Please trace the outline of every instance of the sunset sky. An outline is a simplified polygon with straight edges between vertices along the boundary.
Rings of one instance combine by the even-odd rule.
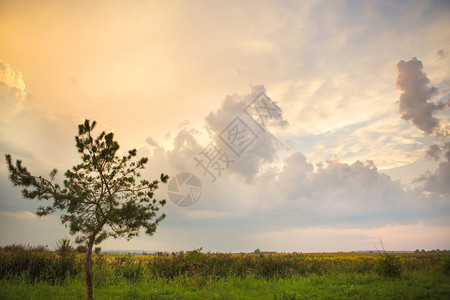
[[[375,250],[381,237],[387,250],[450,249],[450,2],[445,0],[427,1],[72,1],[7,1],[0,1],[0,152],[22,160],[33,174],[46,176],[53,167],[61,171],[57,180],[62,181],[64,171],[80,161],[74,141],[78,125],[86,119],[98,121],[98,130],[113,131],[123,152],[137,147],[139,156],[148,156],[150,160],[144,175],[153,181],[162,171],[173,178],[184,171],[195,176],[201,181],[202,193],[198,202],[189,207],[180,207],[169,201],[167,184],[158,189],[157,198],[166,198],[168,203],[163,210],[167,215],[152,238],[143,234],[131,241],[110,239],[101,244],[102,249],[129,249],[169,251],[188,250],[202,247],[206,251],[234,252],[260,250],[309,252]],[[40,218],[34,214],[40,202],[22,199],[20,190],[9,182],[6,161],[0,160],[0,246],[16,243],[55,246],[57,240],[70,235],[56,215]],[[214,182],[195,160],[212,142],[233,160]],[[253,132],[254,141],[237,154],[224,144],[225,134],[237,122]],[[261,127],[253,110],[257,95],[266,95],[265,102],[277,112]]]

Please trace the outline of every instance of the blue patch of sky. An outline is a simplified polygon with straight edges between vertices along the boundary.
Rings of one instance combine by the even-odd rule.
[[[325,159],[331,158],[335,156],[343,160],[350,159],[354,159],[356,155],[358,160],[370,160],[370,157],[366,157],[367,155],[362,147],[357,153],[349,149],[356,144],[360,143],[358,139],[354,139],[354,143],[342,147],[342,138],[343,139],[350,136],[357,130],[368,126],[377,120],[369,120],[346,126],[336,130],[332,130],[327,132],[315,135],[311,134],[299,136],[295,135],[284,136],[284,138],[296,143],[298,151],[302,152],[308,159],[308,154],[315,153],[317,145],[323,145],[326,147],[320,151]],[[397,147],[407,152],[416,151],[427,147],[433,143],[432,139],[422,136],[424,137],[415,137],[414,139],[416,143],[412,146],[411,144],[398,144]],[[391,135],[386,135],[386,133],[378,132],[367,132],[367,138],[374,141],[381,139],[382,144],[390,144],[394,143],[395,136],[396,132]],[[405,130],[412,125],[405,121],[400,127],[398,132]],[[341,146],[339,153],[331,152],[339,146]],[[330,150],[326,151],[328,147]]]

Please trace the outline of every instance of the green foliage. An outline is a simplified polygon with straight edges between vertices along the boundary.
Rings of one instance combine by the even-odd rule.
[[[44,281],[53,284],[64,281],[68,277],[74,276],[78,274],[82,271],[82,261],[74,255],[69,254],[61,255],[57,253],[28,250],[24,250],[6,251],[0,251],[0,279],[8,279],[23,278],[26,282]]]
[[[74,248],[73,248],[69,239],[65,238],[64,238],[57,242],[56,251],[61,255],[66,255],[74,252]]]
[[[95,247],[94,252],[95,254],[99,254],[101,251],[101,247]]]
[[[39,207],[36,213],[41,217],[61,210],[61,222],[69,227],[71,235],[76,235],[76,242],[87,246],[85,270],[88,300],[93,298],[91,261],[92,248],[94,244],[98,244],[109,237],[130,239],[139,234],[140,229],[144,229],[147,234],[151,235],[156,231],[157,225],[164,219],[165,214],[157,215],[160,208],[165,205],[166,201],[153,199],[154,193],[160,182],[167,183],[168,175],[160,174],[160,180],[149,181],[144,179],[138,180],[148,161],[146,157],[136,160],[136,149],[129,150],[127,154],[121,157],[117,153],[119,146],[118,142],[113,139],[113,133],[107,134],[103,131],[95,140],[92,134],[97,122],[87,120],[78,126],[78,134],[75,138],[77,149],[81,156],[82,162],[68,170],[64,174],[65,178],[62,186],[54,181],[58,170],[54,169],[50,172],[49,179],[32,175],[22,164],[22,160],[17,160],[14,165],[10,154],[5,155],[10,175],[9,177],[14,186],[21,186],[24,199],[53,200],[53,204]],[[69,245],[62,244],[61,248]]]
[[[87,247],[83,245],[78,245],[76,249],[76,252],[81,253],[86,253],[87,251]]]
[[[135,161],[136,149],[129,150],[127,155],[120,157],[116,154],[120,146],[113,138],[113,133],[102,132],[95,140],[92,135],[96,122],[91,122],[87,120],[79,126],[79,132],[75,138],[77,149],[81,156],[82,162],[65,172],[65,178],[63,187],[54,181],[57,172],[56,168],[50,172],[50,179],[32,175],[19,159],[13,164],[11,156],[6,154],[6,159],[10,174],[10,179],[14,185],[23,187],[23,196],[28,199],[53,200],[53,204],[39,207],[37,214],[43,216],[50,214],[58,210],[62,211],[61,221],[69,227],[70,233],[77,236],[77,243],[85,242],[98,244],[110,236],[115,238],[122,237],[129,239],[138,235],[140,229],[145,228],[147,234],[153,234],[158,224],[166,215],[156,215],[161,206],[165,205],[166,201],[153,199],[154,192],[160,182],[167,182],[169,176],[161,174],[159,181],[137,180],[141,176],[139,171],[143,169],[148,161],[145,157]]]
[[[377,273],[380,275],[388,277],[400,277],[402,272],[402,270],[399,258],[392,254],[384,254],[378,261],[376,268]]]
[[[450,256],[445,256],[442,260],[442,271],[445,275],[450,276]]]
[[[194,279],[201,282],[231,278],[244,278],[248,276],[270,280],[277,278],[289,278],[297,276],[309,276],[313,274],[320,276],[336,273],[355,274],[363,274],[374,273],[382,277],[391,276],[392,272],[381,273],[380,265],[385,265],[385,256],[358,256],[340,257],[299,254],[260,255],[230,254],[203,254],[200,248],[186,253],[182,252],[164,256],[110,255],[106,254],[94,256],[93,270],[96,275],[94,279],[94,286],[103,286],[113,284],[125,279],[133,282],[147,278],[160,278],[166,280],[173,280],[180,276]],[[49,281],[62,280],[71,274],[78,276],[82,274],[84,262],[81,255],[72,254],[68,255],[59,255],[58,253],[33,251],[31,250],[9,251],[1,250],[0,255],[0,278],[14,278],[20,276],[30,282],[37,280]],[[441,255],[420,254],[416,256],[404,255],[394,259],[404,271],[426,271],[441,274],[442,263],[446,261],[448,269],[449,254],[443,260]]]
[[[416,271],[406,273],[402,280],[390,280],[372,273],[358,274],[339,273],[320,276],[316,274],[311,274],[305,277],[277,278],[270,280],[260,279],[250,275],[243,278],[237,277],[199,282],[194,279],[181,276],[169,281],[148,276],[139,281],[131,281],[124,278],[96,286],[95,299],[156,299],[160,300],[185,299],[259,299],[263,300],[286,299],[436,299],[450,299],[450,283],[445,276],[439,276],[434,272],[420,272]],[[8,280],[0,280],[1,299],[84,299],[85,295],[83,287],[84,282],[82,278],[67,279],[62,285],[51,285],[45,282],[26,283],[25,281]]]
[[[0,247],[0,251],[15,252],[28,251],[41,252],[48,251],[47,247],[49,246],[45,245],[39,245],[35,246],[19,244],[12,244],[4,247]]]
[[[203,261],[204,256],[202,252],[202,248],[198,248],[200,249],[195,249],[191,251],[187,251],[185,258],[187,262],[191,267],[195,267],[200,265]]]
[[[27,250],[28,247],[22,244],[10,244],[12,245],[8,245],[3,248],[4,251],[13,252],[19,252]]]

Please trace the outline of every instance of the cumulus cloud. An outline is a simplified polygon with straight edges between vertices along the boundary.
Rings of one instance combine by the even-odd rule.
[[[379,172],[375,166],[371,163],[364,163],[357,161],[352,164],[348,164],[335,161],[328,161],[326,167],[318,169],[312,182],[313,185],[311,197],[327,202],[328,208],[334,207],[333,211],[342,215],[347,215],[359,218],[367,218],[367,222],[374,218],[383,219],[387,219],[396,222],[395,218],[402,218],[408,215],[404,210],[407,194],[398,182],[392,181],[390,177]],[[411,205],[409,209],[414,209]],[[410,210],[409,215],[413,214]]]
[[[193,158],[205,149],[204,136],[196,129],[189,127],[186,121],[173,138],[173,148],[168,150],[159,145],[150,137],[145,141],[154,147],[150,160],[148,178],[154,178],[160,170],[173,176],[180,172],[189,172],[198,176],[202,182],[203,192],[202,197],[194,207],[181,210],[174,205],[168,205],[167,227],[179,227],[183,235],[190,228],[198,239],[198,243],[207,243],[217,236],[235,237],[238,230],[242,232],[237,238],[245,239],[247,233],[266,231],[272,228],[305,228],[311,226],[328,226],[367,227],[416,222],[424,211],[433,217],[438,211],[445,211],[442,206],[428,207],[421,202],[420,198],[403,189],[400,184],[379,171],[373,161],[362,162],[357,161],[352,164],[343,163],[336,158],[328,160],[325,164],[317,163],[315,167],[302,152],[296,152],[286,157],[279,168],[270,164],[277,161],[277,153],[285,147],[271,131],[283,127],[284,119],[278,115],[278,121],[265,124],[264,130],[243,111],[251,103],[256,90],[248,95],[235,95],[227,97],[216,111],[210,113],[205,120],[209,140],[218,144],[222,150],[227,151],[234,162],[220,180],[211,185]],[[234,154],[219,136],[236,117],[241,118],[246,125],[258,135],[254,142],[239,155]],[[209,236],[201,231],[205,228],[214,228],[214,235]],[[165,187],[158,191],[162,193],[161,198],[167,197],[167,191]],[[73,147],[72,140],[69,145]]]
[[[278,176],[279,185],[282,193],[286,195],[289,199],[294,199],[300,195],[305,195],[309,193],[311,189],[311,184],[314,176],[313,172],[314,168],[312,164],[307,162],[306,158],[301,152],[296,152],[284,160],[284,165]]]
[[[12,117],[19,112],[22,108],[22,102],[26,99],[27,95],[25,88],[25,84],[23,80],[21,72],[13,69],[9,64],[1,60],[0,61],[0,118],[3,120],[8,119]]]
[[[448,205],[442,204],[434,206],[411,191],[405,190],[400,184],[378,170],[373,162],[369,161],[365,163],[358,161],[351,164],[343,163],[336,159],[329,160],[323,165],[314,170],[313,166],[301,152],[296,152],[284,159],[281,168],[273,167],[265,168],[257,174],[251,184],[244,183],[236,176],[228,174],[204,190],[202,197],[193,209],[206,212],[194,217],[188,213],[182,213],[177,221],[189,227],[216,226],[210,219],[219,213],[222,220],[218,223],[227,224],[227,231],[240,230],[244,232],[256,232],[279,228],[306,228],[312,226],[343,226],[347,228],[383,226],[387,224],[412,224],[431,217],[436,217],[442,212],[448,210]]]
[[[288,229],[298,224],[303,228],[311,224],[323,226],[345,221],[356,227],[374,223],[393,223],[412,217],[418,200],[376,169],[374,163],[353,162],[373,158],[380,168],[405,165],[414,161],[421,155],[422,137],[417,137],[416,128],[401,120],[389,106],[396,97],[391,88],[392,54],[401,53],[414,49],[432,59],[433,79],[444,80],[448,71],[440,58],[447,53],[435,53],[441,48],[448,52],[442,42],[442,31],[432,29],[448,27],[448,16],[439,1],[428,3],[418,1],[413,5],[384,4],[361,2],[344,5],[340,2],[316,1],[274,4],[248,1],[239,6],[194,5],[187,7],[188,13],[181,14],[171,6],[148,10],[171,19],[171,26],[153,26],[165,18],[143,17],[146,26],[138,26],[144,31],[136,31],[131,20],[142,13],[142,8],[128,5],[126,10],[119,8],[121,19],[113,12],[110,28],[121,28],[122,37],[104,45],[109,51],[95,47],[93,52],[77,58],[84,66],[82,71],[72,76],[88,85],[75,90],[67,79],[74,72],[67,69],[73,57],[52,54],[69,52],[61,48],[47,53],[52,59],[44,59],[27,67],[34,85],[50,83],[34,91],[36,103],[51,98],[46,107],[49,115],[65,105],[65,112],[96,114],[97,121],[111,122],[118,129],[117,138],[121,142],[120,131],[141,141],[147,137],[149,128],[161,137],[163,128],[170,128],[174,144],[171,150],[163,149],[167,144],[163,139],[147,140],[153,146],[149,172],[161,165],[161,170],[173,176],[179,171],[201,171],[192,158],[209,144],[188,128],[173,129],[172,125],[186,117],[197,123],[201,108],[217,111],[210,97],[227,89],[238,90],[242,84],[258,78],[270,88],[268,95],[279,101],[285,117],[290,120],[289,137],[295,138],[299,152],[289,156],[279,168],[275,164],[280,146],[273,128],[263,130],[244,113],[241,118],[259,136],[239,157],[232,152],[229,157],[235,161],[225,175],[207,190],[195,207],[198,212],[179,222],[180,231],[168,233],[179,247],[179,240],[186,240],[185,247],[204,246],[216,238],[236,249],[250,227],[264,232],[280,223]],[[59,121],[44,127],[39,117],[27,115],[20,118],[17,128],[0,126],[0,148],[9,149],[26,149],[39,156],[44,155],[53,168],[57,150],[61,164],[73,150],[73,132],[67,142],[49,131],[61,127]],[[50,44],[59,36],[45,34],[54,24],[38,17],[48,8],[41,4],[16,7],[17,11],[25,9],[36,17],[23,24],[40,26],[38,31],[25,31],[31,26],[15,26],[18,20],[10,18],[9,34],[33,42],[26,47],[32,52],[43,44]],[[167,51],[141,39],[138,52],[135,47],[115,47],[141,36],[154,36],[153,32],[175,51]],[[79,25],[72,28],[73,44],[58,43],[70,49],[81,43],[91,44],[106,32],[91,35],[80,34]],[[207,121],[214,140],[236,116],[231,111],[221,124],[216,118]],[[135,99],[166,120],[162,123],[146,117],[148,110],[139,105],[127,105],[130,109],[126,114],[120,98]],[[285,243],[287,239],[313,242],[315,233],[308,236],[290,232],[276,243]],[[258,211],[264,201],[268,204],[282,202],[275,215]],[[240,224],[235,217],[244,205],[255,204]],[[12,85],[5,85],[9,99],[19,102]],[[22,43],[13,43],[9,52],[20,57]],[[228,109],[233,109],[233,103],[245,102],[246,96],[233,95]],[[172,211],[162,226],[171,225],[178,215]],[[348,163],[325,159],[336,153]],[[84,23],[88,28],[97,21],[93,18]],[[436,118],[443,118],[432,109],[431,119]],[[220,138],[221,149],[231,151]],[[331,250],[335,250],[340,241],[334,239]],[[80,95],[90,96],[82,103],[78,101]],[[42,68],[50,64],[42,81]],[[77,127],[71,125],[62,132],[70,132]],[[445,96],[444,87],[436,84],[441,94]],[[241,181],[242,177],[253,181],[251,185]],[[386,45],[393,45],[394,51],[386,51]],[[221,216],[222,221],[215,221],[211,216]],[[125,122],[128,114],[135,122]],[[229,236],[222,236],[227,229],[231,228]],[[8,198],[1,186],[3,200]],[[58,14],[64,26],[64,14]],[[39,32],[39,37],[25,38]],[[4,176],[0,186],[8,182]],[[424,128],[433,127],[424,121]],[[243,104],[236,112],[242,114]],[[210,11],[222,11],[219,16]],[[108,53],[98,59],[98,53]],[[422,111],[416,107],[407,111]],[[64,13],[78,13],[73,9]],[[174,104],[184,109],[173,109]],[[185,229],[195,226],[200,230]]]
[[[450,178],[450,161],[440,163],[438,168],[432,173],[430,172],[424,175],[417,180],[417,182],[423,182],[423,187],[424,191],[440,194],[441,195],[450,196],[450,184],[449,186]]]
[[[21,100],[25,100],[25,99],[27,95],[25,89],[25,84],[22,77],[22,73],[19,71],[13,69],[9,64],[4,62],[0,59],[0,81],[10,87],[15,88],[16,92],[15,95],[17,99]]]
[[[442,110],[446,105],[442,102],[436,104],[430,101],[430,98],[437,92],[437,88],[429,86],[430,81],[423,71],[423,63],[415,58],[415,57],[408,61],[400,61],[397,65],[397,72],[398,74],[396,84],[398,89],[402,91],[399,102],[399,109],[403,119],[411,122],[418,128],[428,135],[433,133],[433,131],[439,128],[439,120],[432,115],[437,111]]]
[[[414,181],[417,183],[422,183],[424,191],[429,192],[447,197],[450,197],[450,143],[449,141],[442,146],[442,150],[446,151],[445,156],[446,161],[440,163],[438,168],[433,172],[429,172],[421,176]],[[437,145],[432,145],[438,147],[441,153],[441,148]]]
[[[177,134],[173,140],[173,149],[166,151],[167,159],[170,168],[175,172],[186,172],[195,173],[195,169],[196,170],[193,157],[200,152],[202,148],[197,139],[198,135],[198,131],[195,129],[182,128]]]
[[[27,98],[26,86],[21,72],[14,68],[8,63],[0,60],[0,153],[10,153],[15,157],[23,159],[27,166],[45,166],[45,173],[48,173],[47,167],[50,169],[56,167],[59,169],[61,165],[65,165],[69,161],[73,161],[73,157],[78,158],[78,154],[74,150],[74,136],[76,132],[76,126],[84,119],[79,116],[75,116],[71,114],[60,115],[51,113],[38,107],[36,100],[34,104],[23,105]]]
[[[413,57],[409,62],[401,61],[397,64],[397,87],[404,92],[400,96],[399,106],[403,119],[410,121],[426,135],[432,135],[435,140],[448,137],[450,130],[450,126],[444,117],[440,121],[435,114],[439,111],[447,107],[447,103],[442,102],[434,103],[430,101],[431,97],[437,92],[437,88],[433,87],[429,85],[430,81],[424,72],[422,62]],[[413,184],[418,184],[416,191],[426,199],[446,199],[450,193],[450,154],[450,142],[435,142],[426,151],[425,157],[439,161],[443,152],[446,161],[440,163],[438,168],[433,172],[429,171],[413,180]],[[436,54],[441,58],[445,58],[445,52],[441,49]],[[447,89],[443,88],[444,94]]]
[[[386,224],[403,224],[417,221],[445,210],[448,206],[430,207],[417,195],[410,191],[403,189],[400,183],[392,179],[378,170],[373,161],[362,162],[358,161],[351,164],[343,163],[338,158],[330,159],[324,164],[319,164],[315,171],[302,153],[296,152],[285,159],[283,167],[279,170],[270,170],[261,174],[263,179],[256,182],[253,187],[261,190],[259,197],[261,205],[265,200],[273,205],[265,212],[275,225],[279,227],[288,226],[325,226],[329,225],[356,226],[382,226]]]
[[[324,163],[319,162],[314,164],[301,152],[291,153],[278,164],[278,154],[281,149],[287,149],[271,131],[286,125],[281,113],[275,121],[262,124],[244,112],[261,91],[265,92],[264,87],[256,87],[247,95],[237,95],[227,96],[218,109],[208,114],[204,122],[210,145],[204,144],[204,136],[195,129],[190,129],[186,126],[180,129],[173,141],[173,150],[163,151],[171,168],[179,172],[190,172],[199,177],[203,184],[209,185],[201,199],[196,205],[196,209],[212,212],[195,217],[198,223],[201,218],[206,222],[215,212],[220,211],[225,219],[241,216],[247,216],[257,223],[269,221],[275,226],[308,226],[328,224],[345,224],[349,226],[380,226],[420,221],[424,215],[432,216],[446,208],[442,206],[429,207],[419,195],[403,188],[400,183],[379,171],[374,161],[369,160],[365,162],[357,161],[350,164],[342,162],[336,157],[328,160]],[[221,180],[212,183],[193,158],[205,151],[213,151],[208,154],[227,153],[230,161],[229,169],[224,170]],[[226,143],[230,126],[238,118],[249,129],[257,135],[252,144],[236,155]],[[245,226],[238,220],[233,220],[234,226]],[[183,218],[191,218],[187,213]],[[212,145],[217,148],[208,148]]]
[[[273,131],[284,128],[287,124],[277,103],[268,97],[263,86],[252,86],[249,94],[245,95],[236,94],[225,97],[218,109],[209,113],[205,118],[204,130],[189,127],[190,123],[186,121],[180,124],[178,131],[173,139],[173,148],[167,151],[167,159],[170,166],[175,172],[189,172],[195,174],[204,181],[213,182],[225,176],[234,176],[249,184],[264,167],[278,160],[277,151],[289,148],[281,140],[274,135]],[[152,146],[157,147],[156,143],[150,136],[146,141]],[[255,111],[255,107],[260,111]]]
[[[241,175],[246,182],[251,182],[254,177],[261,169],[262,165],[274,162],[277,158],[277,152],[286,147],[272,132],[277,129],[283,128],[287,125],[287,121],[283,117],[282,111],[276,103],[266,95],[264,86],[252,86],[250,94],[244,96],[238,95],[228,96],[222,103],[221,107],[216,112],[210,112],[206,119],[206,128],[212,140],[223,149],[227,152],[230,159],[236,162],[230,168],[230,172]]]

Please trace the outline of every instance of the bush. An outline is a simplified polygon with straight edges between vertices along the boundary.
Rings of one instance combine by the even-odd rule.
[[[76,251],[79,253],[86,253],[87,251],[87,247],[83,245],[79,245],[78,247],[77,245]]]
[[[399,258],[392,254],[384,254],[378,261],[375,269],[378,274],[383,276],[390,277],[400,277],[402,272],[401,266]]]
[[[43,252],[48,251],[48,245],[39,245],[35,246],[32,250],[33,251],[39,252]]]
[[[3,248],[4,251],[11,252],[18,252],[25,251],[27,248],[28,247],[22,244],[11,244],[13,245],[8,245]]]
[[[263,254],[259,255],[249,254],[208,254],[202,253],[200,248],[192,251],[175,253],[165,256],[111,255],[94,255],[93,262],[94,283],[95,287],[114,285],[124,278],[133,282],[144,280],[148,278],[158,278],[172,280],[180,276],[184,278],[192,278],[198,283],[204,284],[204,279],[220,280],[228,278],[252,276],[265,279],[280,278],[287,278],[293,276],[308,276],[312,274],[320,275],[334,273],[367,273],[375,271],[382,276],[397,277],[403,272],[421,270],[450,274],[450,255],[435,254],[423,255],[396,255],[389,254],[382,256],[346,255],[341,256],[289,254],[278,255]],[[80,279],[84,279],[84,255],[80,255],[73,252],[62,255],[56,252],[28,250],[24,247],[14,246],[7,249],[24,249],[15,251],[8,251],[4,249],[0,251],[0,279],[23,279],[28,282],[43,281],[51,283],[63,282],[66,278],[76,277]]]
[[[57,242],[56,249],[57,252],[62,255],[68,254],[74,252],[74,248],[72,247],[69,239],[65,238],[63,238]]]
[[[450,276],[450,256],[445,256],[447,257],[443,258],[442,263],[442,270],[445,275]]]
[[[62,255],[47,251],[43,252],[27,250],[21,251],[0,251],[0,280],[5,279],[24,278],[27,282],[44,281],[53,284],[64,281],[69,276],[74,276],[80,273],[82,269],[82,263],[75,256],[70,254]]]

